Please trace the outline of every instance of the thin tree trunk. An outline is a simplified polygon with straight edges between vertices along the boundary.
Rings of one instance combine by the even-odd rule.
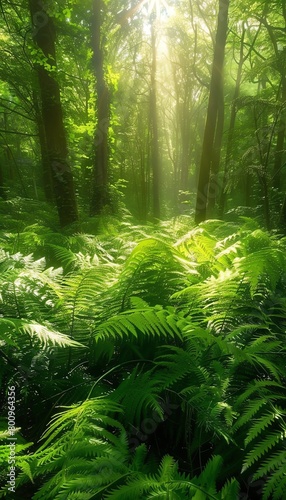
[[[280,116],[278,122],[278,127],[276,149],[274,158],[273,177],[273,187],[280,189],[280,185],[281,173],[283,157],[284,150],[285,132],[286,131],[285,118],[286,110],[285,112],[286,94],[286,48],[284,47],[281,59],[281,91],[281,96],[279,100],[281,99],[281,105]],[[286,24],[286,18],[285,20],[285,26]]]
[[[150,101],[150,112],[152,135],[152,150],[151,159],[153,179],[153,215],[155,219],[160,219],[160,179],[161,181],[160,168],[159,141],[158,134],[157,100],[156,78],[157,68],[156,36],[154,22],[152,20],[151,31],[152,57],[151,78]]]
[[[182,191],[188,191],[189,187],[189,179],[190,145],[190,130],[189,109],[189,105],[190,91],[189,87],[186,91],[185,96],[183,107],[180,119],[181,129],[181,145],[182,143],[181,152],[181,164],[180,187]]]
[[[146,169],[145,158],[144,149],[143,145],[141,145],[140,154],[140,187],[141,185],[140,191],[141,195],[140,212],[140,217],[142,222],[145,223],[147,218],[147,209],[148,211],[147,202],[147,196],[146,175]]]
[[[220,216],[223,216],[225,208],[226,200],[226,187],[227,183],[232,150],[235,126],[236,117],[237,113],[237,100],[239,96],[240,92],[240,88],[242,76],[243,65],[245,61],[244,52],[244,48],[245,28],[243,24],[241,40],[240,43],[240,54],[237,72],[235,87],[231,107],[230,121],[229,126],[227,138],[226,152],[225,157],[223,177],[220,196],[219,206],[219,210]]]
[[[275,123],[272,130],[271,138],[268,139],[268,127],[267,116],[263,107],[261,111],[257,116],[256,108],[254,105],[254,113],[255,133],[257,140],[260,163],[256,171],[257,177],[260,184],[261,190],[261,197],[263,206],[264,216],[265,223],[268,230],[270,229],[270,210],[268,186],[268,171],[267,173],[269,156],[273,134],[275,127]],[[262,81],[261,87],[264,88],[266,82]],[[260,137],[259,130],[262,132]]]
[[[1,160],[0,162],[0,197],[4,200],[8,199],[7,198],[6,192],[5,190],[4,181],[3,170]]]
[[[109,184],[109,150],[108,135],[110,119],[110,99],[108,86],[105,79],[104,68],[104,58],[101,40],[102,10],[104,6],[102,0],[93,0],[92,23],[92,37],[93,65],[96,82],[97,108],[97,123],[94,142],[94,150],[93,181],[91,203],[90,211],[91,215],[100,214],[105,206],[110,205]]]
[[[6,198],[7,200],[7,195],[4,184],[4,180],[3,167],[2,160],[0,157],[0,197],[5,200]],[[7,121],[5,118],[5,113],[3,123],[4,130],[7,125]],[[4,151],[6,154],[6,151],[4,147],[4,145],[2,145]],[[1,135],[2,137],[2,134]]]
[[[3,148],[7,162],[8,166],[8,176],[9,180],[13,181],[15,177],[15,173],[13,168],[12,166],[13,162],[12,153],[9,144],[8,145],[6,134],[8,130],[8,115],[7,111],[4,111],[3,116],[3,126],[5,134],[4,138],[5,142],[5,147],[3,144]]]
[[[274,188],[279,189],[280,187],[280,175],[282,167],[283,151],[285,136],[285,112],[284,107],[286,99],[286,74],[285,59],[286,51],[284,46],[282,53],[280,53],[277,40],[273,26],[269,24],[265,16],[261,17],[261,22],[265,25],[272,43],[277,61],[278,68],[281,75],[280,95],[277,100],[281,102],[280,118],[277,121],[277,139],[274,157],[273,175],[272,178]],[[267,187],[267,195],[264,200],[266,205],[265,212],[265,216],[268,230],[270,227],[271,220],[270,215],[270,203],[268,191],[268,184],[266,179],[263,184],[263,193],[266,189],[265,184]],[[273,129],[269,142],[265,165],[265,175],[266,177],[268,163],[273,136],[274,128]],[[286,0],[281,0],[282,14],[284,18],[284,24],[286,28]],[[283,214],[285,207],[285,200],[284,200],[280,217],[281,222],[284,216]],[[267,207],[268,205],[268,216],[266,213]]]
[[[286,129],[285,124],[285,112],[282,108],[280,118],[278,122],[278,126],[277,139],[275,154],[274,158],[273,177],[273,187],[279,190],[281,186],[281,173],[283,161],[285,134]],[[285,80],[284,101],[286,103],[286,78]],[[284,106],[285,108],[285,103]]]
[[[36,43],[42,52],[45,59],[45,64],[39,62],[36,67],[39,81],[39,88],[41,101],[42,113],[47,148],[54,193],[61,227],[63,227],[78,220],[77,207],[72,173],[68,160],[68,153],[66,135],[63,122],[63,114],[62,110],[59,86],[55,76],[56,68],[55,35],[55,29],[53,21],[49,16],[45,8],[45,4],[36,0],[29,0],[29,5],[34,31],[33,36]],[[53,70],[46,69],[49,65]]]
[[[206,219],[209,188],[210,175],[214,149],[214,144],[218,118],[220,91],[223,84],[223,68],[228,22],[228,14],[229,0],[220,0],[219,7],[218,19],[211,79],[210,86],[210,90],[207,114],[200,165],[199,174],[195,213],[195,221],[198,223]]]
[[[213,147],[213,152],[211,164],[211,170],[208,193],[207,208],[207,218],[213,217],[217,198],[218,194],[218,177],[220,164],[221,152],[222,141],[223,137],[224,123],[224,102],[223,89],[221,84],[220,93],[218,99],[218,103],[217,120],[215,137]]]
[[[278,131],[276,153],[275,158],[274,173],[279,175],[282,168],[282,151],[284,147],[285,135],[286,126],[285,123],[285,119],[286,87],[286,69],[285,64],[286,50],[284,46],[283,53],[284,57],[282,60],[282,80],[281,84],[282,88],[281,90],[282,98],[282,106],[284,105],[284,109],[282,108],[281,113],[280,122]],[[284,230],[286,227],[286,195],[285,195],[281,210],[280,217],[280,225],[284,226]],[[286,0],[282,0],[282,10],[286,27]]]
[[[181,96],[180,93],[181,88],[178,82],[177,73],[177,64],[172,63],[172,68],[173,80],[175,95],[175,112],[172,120],[173,126],[173,132],[170,132],[170,135],[173,135],[173,140],[169,136],[168,143],[168,149],[169,157],[172,163],[173,167],[174,179],[172,192],[173,196],[173,205],[177,213],[179,209],[180,194],[179,190],[186,190],[186,186],[183,188],[184,183],[183,178],[184,177],[182,160],[183,154],[183,129],[182,104],[180,101]],[[189,137],[187,137],[187,141],[189,142]]]

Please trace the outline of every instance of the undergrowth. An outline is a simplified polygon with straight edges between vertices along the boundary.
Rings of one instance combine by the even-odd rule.
[[[152,226],[136,226],[128,216],[124,222],[108,220],[94,232],[62,233],[42,220],[16,230],[5,220],[1,231],[0,271],[1,289],[0,303],[1,409],[1,498],[10,498],[7,483],[9,448],[7,444],[7,388],[12,385],[16,387],[17,453],[17,480],[15,498],[52,499],[176,499],[191,498],[195,500],[249,498],[283,500],[286,491],[285,420],[285,397],[286,238],[275,234],[266,233],[253,219],[241,219],[240,223],[208,221],[192,229],[187,217]]]

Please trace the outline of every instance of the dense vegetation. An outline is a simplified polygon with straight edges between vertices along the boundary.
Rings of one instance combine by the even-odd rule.
[[[95,500],[105,499],[286,500],[286,354],[285,350],[286,280],[285,114],[286,110],[286,1],[172,0],[17,0],[0,1],[0,402],[0,499]]]
[[[285,392],[286,238],[264,232],[254,220],[244,219],[239,224],[212,220],[187,231],[191,224],[190,218],[183,217],[155,226],[137,226],[126,216],[123,222],[101,217],[101,234],[97,236],[83,233],[70,235],[49,231],[42,225],[34,224],[16,232],[2,231],[1,278],[1,366],[3,427],[1,453],[4,480],[9,449],[5,442],[7,386],[17,386],[17,426],[21,427],[17,448],[19,473],[15,498],[123,498],[185,498],[206,499],[263,498],[283,499],[286,486],[285,463]]]

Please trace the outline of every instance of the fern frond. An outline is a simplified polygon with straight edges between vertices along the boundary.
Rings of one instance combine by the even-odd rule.
[[[233,430],[236,431],[242,426],[250,421],[259,412],[261,408],[267,404],[267,399],[260,398],[249,402],[246,406],[245,410],[243,412],[237,420],[234,426]]]
[[[234,260],[234,266],[240,274],[248,277],[250,285],[251,296],[253,297],[257,290],[261,280],[269,279],[269,283],[271,290],[275,291],[275,289],[281,274],[281,268],[285,268],[285,257],[283,252],[279,249],[266,247],[267,248],[257,249],[256,251],[245,256]]]
[[[248,399],[256,393],[260,398],[256,402],[262,402],[262,406],[265,402],[265,396],[268,396],[270,391],[271,392],[277,391],[276,392],[277,395],[279,389],[282,390],[284,389],[283,385],[275,381],[271,380],[252,380],[247,386],[240,395],[237,396],[236,403],[239,406],[243,405]]]
[[[247,453],[242,471],[243,471],[250,467],[255,463],[261,460],[262,456],[269,452],[275,445],[281,441],[281,433],[276,432],[271,433],[270,431],[264,439],[257,444],[253,446],[253,447],[249,453]]]
[[[286,467],[286,459],[285,450],[283,447],[281,450],[274,452],[266,459],[261,462],[261,466],[258,468],[253,477],[254,480],[261,478],[267,475],[270,475],[270,473],[278,469]]]
[[[139,243],[131,253],[125,263],[120,277],[119,284],[121,291],[121,311],[128,309],[130,297],[135,296],[139,296],[151,306],[159,304],[163,306],[168,305],[170,296],[178,290],[182,282],[185,282],[185,261],[175,251],[171,246],[159,240],[150,238]],[[195,273],[195,271],[190,269],[189,274]],[[157,293],[160,289],[160,294]]]
[[[127,422],[139,424],[142,420],[143,416],[150,415],[153,410],[163,421],[163,412],[160,403],[160,394],[163,388],[159,377],[157,377],[153,370],[142,372],[136,367],[126,378],[115,391],[113,395],[114,400],[120,403],[125,409],[125,417]],[[130,400],[132,401],[132,405],[130,405]]]
[[[137,338],[150,337],[160,337],[164,338],[168,337],[172,338],[176,337],[181,338],[181,332],[178,325],[179,319],[175,314],[164,309],[159,306],[153,308],[139,309],[128,311],[112,317],[108,320],[97,327],[95,335],[95,341],[110,339],[121,339],[125,337],[133,337]]]
[[[15,340],[21,332],[28,335],[32,340],[39,341],[45,348],[49,345],[54,345],[76,347],[84,347],[84,346],[65,335],[53,329],[50,325],[48,326],[34,322],[28,322],[27,320],[23,320],[11,318],[6,318],[2,320],[0,318],[0,327],[4,327],[4,331],[2,337],[7,345],[16,345]]]
[[[14,320],[15,325],[19,324],[19,328],[20,328],[32,338],[39,340],[45,347],[50,344],[55,345],[63,346],[80,347],[84,347],[83,345],[68,337],[68,336],[54,330],[44,325],[39,324],[35,323],[28,323]]]
[[[286,483],[285,468],[285,459],[278,466],[278,467],[271,475],[268,479],[264,488],[263,489],[263,495],[262,499],[265,500],[273,499],[274,500],[280,500],[284,498],[285,492]]]
[[[75,255],[73,251],[68,248],[54,244],[50,243],[47,243],[46,246],[52,250],[57,260],[60,264],[60,265],[66,269],[68,269],[72,267],[72,266],[76,261],[77,260]]]

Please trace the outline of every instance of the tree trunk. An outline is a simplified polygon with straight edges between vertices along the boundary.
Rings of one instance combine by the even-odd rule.
[[[207,218],[213,217],[218,194],[218,176],[220,164],[221,152],[222,141],[223,137],[224,123],[224,103],[223,88],[221,84],[218,100],[217,120],[216,129],[213,147],[213,151],[211,163],[211,170],[209,184],[207,206]]]
[[[46,201],[50,202],[54,201],[53,185],[51,168],[46,140],[44,123],[43,120],[39,103],[38,102],[38,97],[35,91],[33,91],[33,106],[34,104],[36,122],[39,136],[40,150],[41,158],[42,174],[43,188],[45,196]]]
[[[191,132],[190,123],[189,111],[190,107],[189,100],[190,102],[190,90],[189,88],[185,90],[184,103],[182,107],[182,112],[180,117],[181,137],[181,158],[180,165],[181,169],[180,176],[180,189],[183,191],[189,191],[189,177],[190,155],[190,136]]]
[[[68,153],[66,135],[63,122],[63,114],[62,110],[59,86],[55,76],[56,68],[55,35],[55,29],[53,21],[49,16],[45,8],[45,4],[36,0],[29,0],[29,5],[34,31],[33,36],[36,43],[43,54],[45,61],[36,64],[36,68],[38,76],[43,121],[47,150],[54,193],[61,227],[63,227],[74,222],[78,219],[75,193],[72,173],[68,160]]]
[[[286,110],[285,112],[286,94],[286,48],[285,46],[282,53],[280,70],[281,72],[281,91],[280,96],[281,103],[280,116],[278,122],[278,127],[276,148],[274,160],[273,177],[273,187],[280,190],[280,185],[281,173],[283,157],[284,150],[285,132],[286,128],[285,123],[285,118]],[[285,20],[285,26],[286,24],[286,18]]]
[[[139,192],[140,200],[140,218],[143,224],[145,224],[146,223],[148,208],[147,187],[146,178],[146,171],[145,152],[143,147],[141,144],[140,159],[140,194]]]
[[[4,184],[4,180],[3,171],[1,160],[0,161],[0,197],[4,200],[8,199],[7,198],[6,192]]]
[[[235,126],[237,111],[237,100],[240,94],[240,88],[242,77],[242,73],[243,65],[246,59],[244,56],[244,50],[245,28],[243,23],[240,45],[240,54],[233,98],[232,99],[231,109],[230,120],[227,138],[226,152],[225,156],[223,177],[220,195],[219,206],[219,212],[220,216],[223,216],[225,210],[226,200],[226,189],[231,158],[232,151]]]
[[[151,76],[150,103],[150,112],[152,136],[152,147],[151,160],[153,180],[153,215],[155,219],[159,219],[160,217],[160,164],[159,146],[158,129],[157,106],[157,94],[156,83],[157,63],[156,40],[155,28],[154,23],[157,21],[152,21],[151,30],[152,59]]]
[[[101,20],[103,4],[102,0],[93,0],[92,23],[92,37],[93,65],[96,82],[97,108],[97,124],[94,142],[94,154],[93,177],[91,204],[90,211],[91,215],[100,214],[105,206],[110,205],[109,182],[109,151],[108,134],[110,119],[110,99],[108,86],[105,79],[104,68],[104,59],[101,41],[101,28],[102,20]]]
[[[282,106],[279,127],[278,131],[276,152],[275,159],[274,171],[280,178],[280,172],[282,168],[282,151],[284,147],[286,125],[285,124],[285,120],[286,86],[286,61],[285,63],[286,55],[286,50],[284,46],[283,51],[283,55],[281,72],[282,72],[281,82]],[[284,226],[284,229],[286,229],[286,195],[285,195],[281,210],[280,217],[280,225]],[[286,27],[286,0],[282,0],[282,10]]]
[[[209,191],[209,184],[211,167],[214,151],[214,144],[218,119],[220,93],[223,83],[223,68],[225,48],[227,33],[229,0],[220,0],[219,7],[218,19],[213,62],[207,116],[205,128],[199,174],[195,213],[195,220],[197,224],[206,219],[207,207]]]

